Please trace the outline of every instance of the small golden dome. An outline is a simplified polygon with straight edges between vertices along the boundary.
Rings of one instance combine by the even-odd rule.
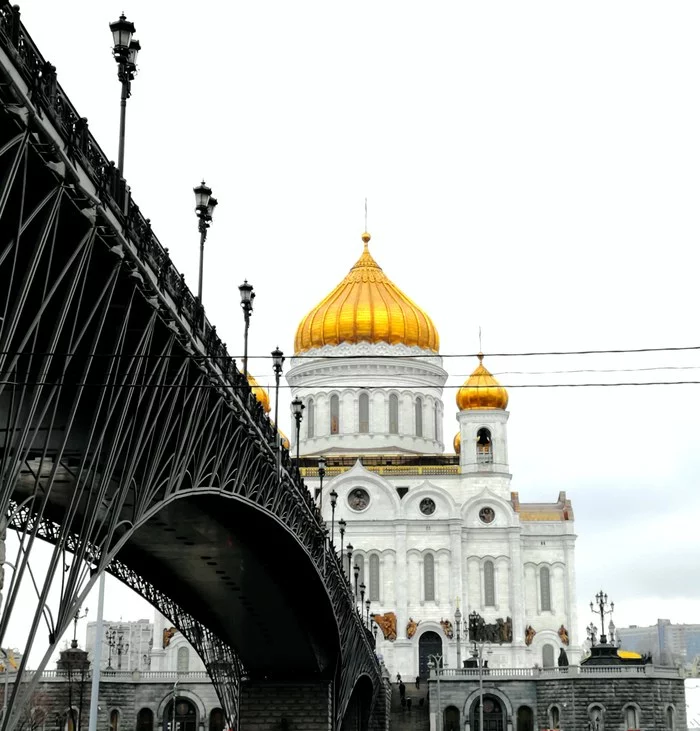
[[[247,374],[247,379],[253,393],[257,399],[262,405],[265,413],[269,413],[271,408],[269,395],[266,389],[262,387],[250,373]]]
[[[456,454],[460,454],[461,448],[461,431],[457,432],[454,438],[453,442],[454,450]]]
[[[418,347],[435,352],[439,351],[439,335],[429,316],[396,286],[384,273],[368,251],[369,234],[365,232],[362,236],[365,250],[342,282],[302,319],[297,329],[295,340],[295,353],[301,353],[308,350],[341,343],[380,342]]]
[[[483,365],[483,354],[479,353],[479,364],[471,375],[457,393],[456,400],[459,410],[467,410],[506,409],[508,402],[508,393]]]

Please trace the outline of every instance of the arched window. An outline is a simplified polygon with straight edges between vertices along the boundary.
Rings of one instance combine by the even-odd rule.
[[[424,601],[435,601],[435,577],[434,556],[431,554],[426,554],[424,558]]]
[[[364,392],[359,395],[359,433],[369,433],[369,393]]]
[[[542,663],[544,668],[551,668],[555,666],[554,657],[554,647],[549,644],[545,644],[542,649]]]
[[[223,712],[221,708],[216,708],[211,711],[210,715],[209,724],[209,731],[224,731],[225,725],[225,720]]]
[[[73,707],[67,711],[64,715],[64,731],[76,731],[77,727],[78,715],[78,711]],[[118,722],[118,711],[113,711],[113,713],[117,713],[117,724]],[[111,715],[110,717],[110,725],[111,723]],[[111,724],[110,727],[111,730]]]
[[[476,454],[478,464],[489,464],[493,462],[492,439],[490,430],[485,427],[481,427],[477,432],[476,445],[477,456]]]
[[[415,430],[416,436],[421,437],[423,436],[423,401],[421,397],[417,397],[415,403]]]
[[[153,724],[154,718],[153,711],[148,708],[143,708],[138,712],[137,719],[137,731],[153,731]]]
[[[312,438],[315,434],[315,411],[314,406],[315,406],[313,398],[309,398],[306,405],[306,414],[307,434],[307,438]]]
[[[675,727],[675,714],[673,706],[668,706],[666,710],[666,719],[665,717],[666,727],[667,731],[674,731]]]
[[[336,394],[332,394],[330,398],[330,434],[339,434],[339,396]]]
[[[551,592],[551,587],[550,572],[549,568],[545,566],[540,569],[540,595],[541,611],[552,611]]]
[[[491,607],[495,606],[495,570],[493,561],[489,560],[483,564],[484,582],[484,606]]]
[[[560,711],[558,706],[551,706],[549,713],[549,727],[556,730],[560,729]]]
[[[363,555],[355,555],[354,560],[354,564],[359,567],[358,581],[358,585],[365,583],[365,561]]]
[[[593,705],[589,711],[589,728],[593,731],[604,731],[604,709],[598,705]]]
[[[119,731],[119,725],[120,715],[118,709],[112,709],[110,712],[110,716],[109,725],[110,731]]]
[[[389,399],[389,433],[394,434],[399,434],[399,399],[397,394],[391,393]]]
[[[187,647],[179,647],[177,653],[177,672],[182,673],[188,672],[189,668],[189,651]]]
[[[435,441],[439,441],[440,437],[439,420],[439,407],[438,402],[435,402],[434,407],[434,437]]]
[[[194,704],[185,698],[181,697],[176,697],[174,705],[172,699],[168,704],[163,714],[163,731],[197,731],[197,713]]]
[[[372,601],[380,601],[380,573],[379,556],[375,554],[372,554],[369,559],[369,599]]]
[[[639,716],[638,711],[636,707],[631,705],[625,706],[624,712],[625,728],[629,730],[635,730],[640,728],[639,723]]]

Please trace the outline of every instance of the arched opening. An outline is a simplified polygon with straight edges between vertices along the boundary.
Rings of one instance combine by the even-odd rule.
[[[516,727],[517,731],[534,731],[534,718],[532,709],[526,706],[522,706],[518,709],[517,714]]]
[[[173,703],[172,699],[168,704],[164,712],[163,719],[163,731],[197,731],[197,713],[194,704],[185,698],[177,697]]]
[[[589,725],[590,731],[604,731],[604,709],[598,705],[593,705],[589,710]]]
[[[460,718],[459,710],[454,706],[448,706],[444,712],[444,723],[443,725],[444,731],[459,731],[460,728],[459,723],[459,716]]]
[[[435,575],[434,558],[432,554],[425,554],[423,565],[424,573],[424,601],[435,601]]]
[[[635,706],[631,705],[627,705],[624,710],[625,728],[629,730],[635,730],[640,728],[640,722],[638,710]]]
[[[369,433],[369,393],[364,392],[359,395],[359,433]]]
[[[137,715],[137,731],[153,731],[154,716],[152,710],[148,708],[142,708]]]
[[[552,607],[551,596],[551,580],[550,571],[548,567],[545,566],[540,569],[540,599],[541,611],[551,611]]]
[[[109,726],[110,731],[119,731],[119,725],[120,715],[118,709],[113,709],[110,711]]]
[[[222,709],[216,708],[211,711],[209,719],[209,731],[224,731],[225,725],[225,718]]]
[[[440,637],[437,633],[431,631],[427,631],[420,636],[419,643],[419,663],[418,674],[422,679],[427,679],[429,675],[429,662],[431,662],[431,656],[433,662],[441,662],[437,659],[442,656],[442,641]]]
[[[389,399],[389,434],[398,434],[399,430],[399,400],[398,395],[391,393]]]
[[[375,554],[372,554],[369,559],[369,597],[370,601],[380,601],[380,573],[379,556]]]
[[[492,441],[491,433],[489,429],[485,427],[481,427],[477,432],[476,445],[476,455],[478,464],[489,464],[493,462]]]
[[[542,664],[544,668],[551,668],[555,666],[554,653],[554,647],[550,644],[545,644],[542,648]]]
[[[485,693],[483,707],[483,731],[506,731],[506,719],[502,704],[498,698]],[[471,729],[478,731],[482,731],[480,707],[480,702],[478,697],[472,706],[471,715]]]
[[[666,731],[674,731],[675,727],[675,714],[673,706],[668,706],[666,710],[666,716],[665,720],[666,724]]]
[[[488,560],[483,564],[484,584],[484,606],[489,607],[495,607],[495,570],[493,561]]]
[[[423,436],[423,401],[421,397],[417,397],[415,403],[415,430],[416,436],[421,437]]]
[[[550,708],[549,715],[549,725],[550,729],[556,730],[560,729],[560,711],[559,707],[555,705]]]
[[[339,396],[336,394],[332,394],[330,398],[330,434],[334,435],[339,433]]]
[[[177,673],[185,673],[189,671],[189,651],[187,647],[179,647],[177,653]]]
[[[306,416],[307,434],[307,438],[313,438],[315,434],[315,406],[313,398],[309,398],[306,405]]]

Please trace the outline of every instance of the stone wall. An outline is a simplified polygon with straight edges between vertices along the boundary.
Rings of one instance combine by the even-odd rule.
[[[251,682],[242,684],[240,704],[240,728],[245,731],[331,731],[333,706],[331,685],[327,683],[266,683],[258,685]]]

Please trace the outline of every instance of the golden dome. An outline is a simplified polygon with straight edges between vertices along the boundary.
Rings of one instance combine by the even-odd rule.
[[[343,343],[378,342],[415,346],[435,352],[439,351],[439,335],[428,315],[408,297],[387,277],[368,251],[369,234],[365,232],[362,236],[364,251],[348,274],[337,287],[303,318],[297,329],[295,340],[295,352],[299,353],[315,348]]]
[[[265,413],[269,413],[271,408],[269,395],[266,389],[262,387],[250,373],[247,374],[247,379],[253,393],[257,399],[262,405]]]
[[[461,448],[461,431],[457,432],[454,438],[453,442],[454,450],[456,454],[460,454]]]
[[[479,353],[479,364],[471,375],[457,393],[456,400],[459,410],[467,410],[506,409],[508,402],[508,393],[483,365],[483,354]]]

